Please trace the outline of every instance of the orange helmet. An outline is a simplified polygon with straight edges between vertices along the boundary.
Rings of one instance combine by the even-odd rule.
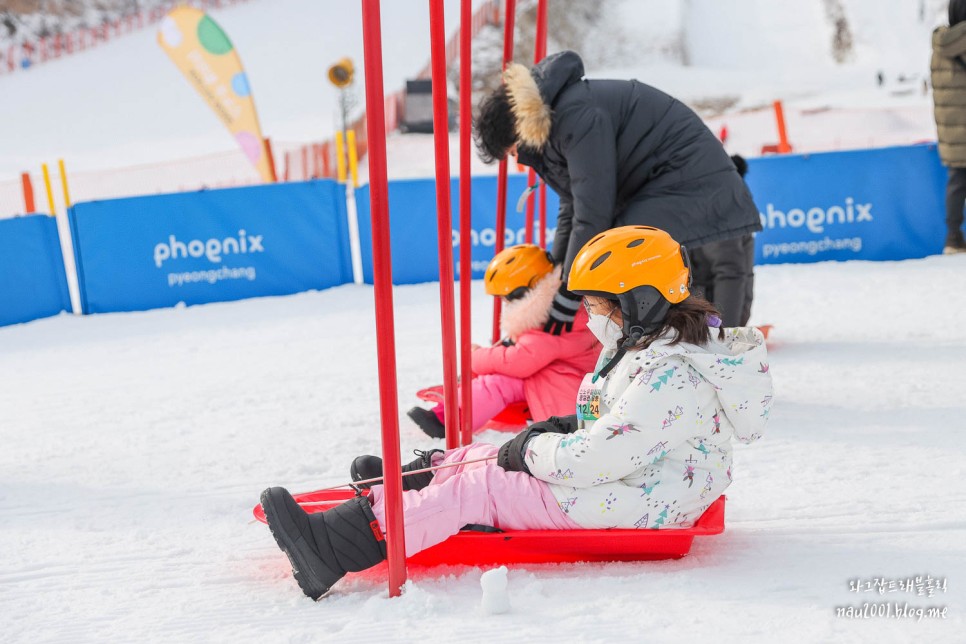
[[[685,248],[672,239],[665,231],[646,226],[626,226],[608,230],[592,238],[578,253],[571,268],[568,283],[569,290],[582,295],[593,295],[619,301],[624,321],[624,334],[628,337],[636,333],[650,333],[661,326],[671,305],[679,303],[689,296],[691,283],[690,264]]]
[[[511,298],[522,295],[540,279],[552,271],[553,263],[550,254],[536,244],[522,244],[506,248],[495,256],[489,264],[484,276],[486,294]]]

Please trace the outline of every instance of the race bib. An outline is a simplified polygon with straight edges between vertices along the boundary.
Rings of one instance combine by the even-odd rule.
[[[600,407],[601,389],[594,381],[594,374],[586,374],[581,383],[577,396],[576,412],[578,423],[578,428],[582,429],[591,425],[600,417]]]

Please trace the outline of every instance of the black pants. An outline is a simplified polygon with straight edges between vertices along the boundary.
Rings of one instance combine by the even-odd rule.
[[[963,234],[961,229],[964,221],[964,205],[966,205],[966,168],[959,168],[949,167],[948,172],[948,179],[946,193],[946,219],[947,229],[946,246],[963,246]]]
[[[735,238],[706,244],[689,250],[692,264],[693,291],[700,294],[713,303],[721,314],[723,325],[727,327],[745,326],[750,317],[754,286],[754,237],[751,233]]]

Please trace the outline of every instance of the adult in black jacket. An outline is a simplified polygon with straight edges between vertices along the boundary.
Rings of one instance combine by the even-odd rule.
[[[610,228],[626,225],[647,225],[665,230],[682,245],[695,246],[752,233],[761,229],[758,211],[747,188],[718,140],[692,110],[672,97],[652,87],[633,80],[583,80],[584,66],[577,53],[566,51],[547,57],[531,70],[512,63],[504,73],[505,84],[484,99],[475,125],[476,143],[484,160],[490,162],[515,151],[520,162],[533,168],[561,199],[552,253],[566,277],[577,252],[593,236]],[[580,300],[562,287],[546,330],[558,333],[569,326]]]

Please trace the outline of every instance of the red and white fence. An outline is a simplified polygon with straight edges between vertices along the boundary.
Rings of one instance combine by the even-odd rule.
[[[218,9],[241,3],[248,0],[167,0],[153,8],[129,14],[93,27],[84,27],[36,39],[27,40],[15,45],[0,47],[0,75],[9,74],[86,50],[160,22],[171,9],[182,4],[190,4],[205,10]]]

